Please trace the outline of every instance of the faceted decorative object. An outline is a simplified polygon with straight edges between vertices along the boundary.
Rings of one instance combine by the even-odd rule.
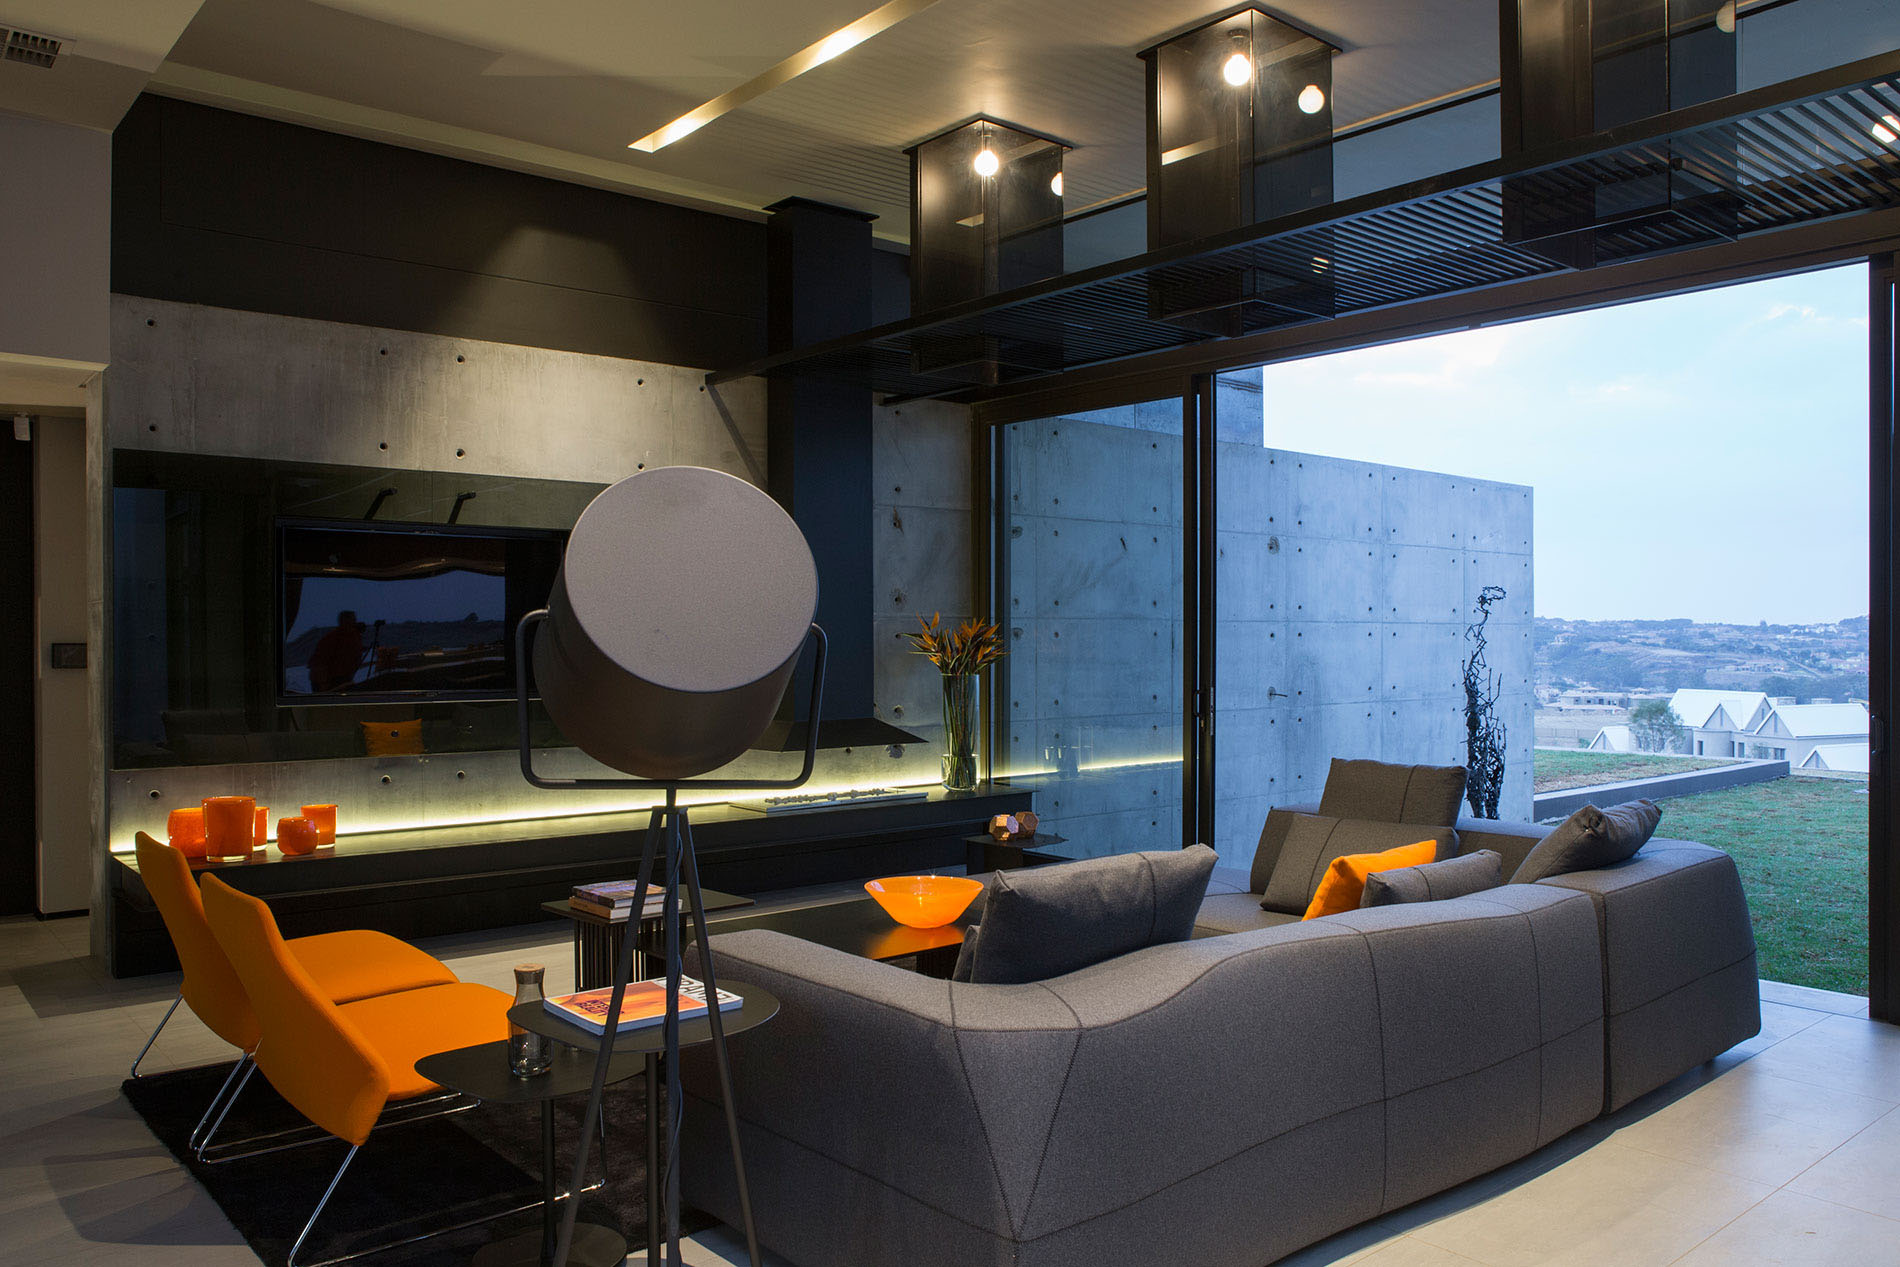
[[[312,853],[321,843],[319,828],[308,819],[303,817],[289,817],[278,820],[277,841],[280,852],[286,856],[300,856]]]
[[[1249,7],[1188,31],[1144,51],[1148,90],[1148,243],[1151,250],[1208,238],[1329,204],[1333,198],[1331,61],[1337,49],[1315,35]],[[1333,314],[1335,291],[1330,250],[1261,252],[1257,263],[1159,273],[1150,282],[1150,309],[1154,317],[1210,334],[1232,335]]]
[[[204,816],[206,856],[211,859],[228,860],[248,859],[252,853],[255,822],[255,798],[238,796],[220,796],[203,799],[202,806]]]
[[[192,859],[206,858],[205,818],[203,808],[199,806],[175,809],[169,812],[167,825],[168,843],[186,857]]]
[[[936,928],[949,924],[961,916],[985,885],[980,881],[958,876],[896,876],[866,882],[865,889],[890,916],[900,924],[917,928]]]
[[[530,1077],[545,1073],[552,1066],[550,1040],[539,1034],[524,1029],[509,1021],[509,1050],[511,1071],[518,1077]],[[544,966],[539,964],[523,964],[513,968],[518,990],[514,999],[517,1006],[530,1003],[538,1005],[543,1001]]]
[[[976,733],[979,718],[977,700],[977,675],[973,673],[941,675],[945,752],[942,758],[943,786],[956,792],[974,790],[977,784]]]
[[[1000,814],[993,817],[989,825],[989,836],[999,842],[1006,842],[1012,840],[1034,838],[1038,827],[1038,818],[1032,811],[1024,811],[1018,814]]]
[[[1063,159],[1066,145],[982,117],[912,146],[911,311],[921,313],[1023,286],[1062,273]],[[1018,337],[952,336],[922,342],[912,355],[917,371],[990,386],[1007,379],[1011,368],[1044,369],[1056,367],[1059,330]]]
[[[1500,0],[1500,85],[1501,152],[1507,157],[1531,153],[1736,92],[1738,53],[1734,0]],[[1678,159],[1665,142],[1656,144],[1647,162],[1627,162],[1588,183],[1540,172],[1504,182],[1503,239],[1568,268],[1583,268],[1677,246],[1732,239],[1737,231],[1735,201],[1726,191],[1742,179],[1734,152],[1704,138],[1691,161]]]
[[[320,837],[319,844],[334,845],[336,838],[337,806],[333,804],[313,804],[301,806],[302,815],[316,826]]]

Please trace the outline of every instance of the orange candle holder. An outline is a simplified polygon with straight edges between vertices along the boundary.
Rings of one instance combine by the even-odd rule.
[[[321,844],[334,845],[336,838],[336,828],[337,806],[333,804],[311,804],[301,806],[302,816],[309,820],[318,830]]]
[[[285,856],[300,856],[312,853],[320,844],[320,832],[317,825],[305,817],[287,817],[279,820],[277,827],[277,846]]]
[[[256,850],[265,848],[268,842],[269,824],[269,808],[264,806],[257,806],[255,812],[253,840],[253,846]]]
[[[206,838],[204,813],[202,807],[186,807],[171,810],[168,815],[167,827],[168,843],[188,858],[201,859],[206,856]]]
[[[214,859],[248,859],[253,849],[256,804],[254,798],[246,796],[220,796],[203,799],[202,806],[204,815],[207,857]]]

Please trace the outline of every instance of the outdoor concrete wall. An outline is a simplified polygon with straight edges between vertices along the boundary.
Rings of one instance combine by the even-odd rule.
[[[765,474],[765,390],[757,379],[707,392],[699,369],[143,299],[114,296],[114,363],[107,376],[107,430],[112,446],[394,469],[448,470],[605,483],[655,465],[689,463],[721,469],[762,485]],[[878,411],[874,423],[877,543],[880,591],[905,597],[880,614],[875,686],[879,714],[907,727],[916,719],[933,744],[822,752],[814,786],[857,787],[932,779],[938,774],[935,679],[902,653],[894,634],[914,608],[967,615],[970,609],[968,413],[958,406],[917,404]],[[536,791],[521,781],[514,751],[112,771],[110,844],[127,848],[135,829],[163,826],[165,810],[215,792],[251,795],[274,807],[334,800],[357,827],[590,812],[647,803],[639,796]],[[727,769],[735,776],[791,774],[796,755],[753,753]],[[549,775],[608,773],[571,750],[536,758]],[[109,664],[109,639],[98,653]]]
[[[1532,645],[1531,489],[1263,447],[1259,393],[1223,383],[1220,397],[1216,775],[1216,845],[1226,865],[1247,866],[1269,806],[1317,800],[1334,756],[1439,764],[1465,762],[1462,674],[1466,625],[1483,585],[1507,588],[1489,626],[1489,663],[1502,682],[1499,705],[1510,747],[1500,816],[1524,818],[1531,811]],[[1007,756],[1014,771],[1046,771],[1064,761],[1061,748],[1080,743],[1074,772],[1044,774],[1040,808],[1055,829],[1091,854],[1170,846],[1179,840],[1181,506],[1178,401],[1012,426],[1008,443],[1010,698]]]

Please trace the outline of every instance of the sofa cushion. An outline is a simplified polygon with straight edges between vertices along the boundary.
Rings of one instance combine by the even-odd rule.
[[[1464,766],[1395,765],[1371,760],[1332,759],[1318,811],[1325,816],[1383,822],[1419,824],[1436,827],[1450,827],[1456,822],[1467,773]]]
[[[1631,857],[1652,837],[1662,813],[1652,801],[1638,799],[1603,810],[1586,804],[1533,848],[1511,878],[1511,883],[1528,883],[1554,876],[1613,865]]]
[[[973,939],[968,934],[958,967],[975,983],[1025,983],[1060,976],[1140,948],[1190,938],[1217,855],[1206,845],[1125,855],[997,873],[987,889],[982,917]]]
[[[1196,917],[1196,926],[1199,931],[1226,934],[1249,931],[1298,922],[1299,916],[1283,912],[1263,910],[1259,905],[1259,895],[1251,893],[1216,893],[1210,892]]]
[[[1389,869],[1413,867],[1429,863],[1436,856],[1437,844],[1430,839],[1372,854],[1351,854],[1338,857],[1331,862],[1302,919],[1310,920],[1359,908],[1367,880],[1372,873]]]
[[[1428,839],[1437,844],[1437,858],[1448,858],[1457,854],[1456,834],[1448,828],[1428,829],[1413,825],[1299,814],[1291,815],[1287,833],[1260,902],[1261,908],[1299,915],[1307,909],[1332,860],[1345,855],[1374,853]]]
[[[1419,866],[1386,870],[1369,874],[1360,906],[1367,907],[1442,900],[1469,895],[1501,886],[1503,879],[1500,854],[1489,850],[1479,851]]]

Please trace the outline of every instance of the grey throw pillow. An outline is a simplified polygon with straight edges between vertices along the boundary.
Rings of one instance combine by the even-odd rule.
[[[1512,876],[1510,883],[1529,883],[1552,876],[1599,868],[1627,860],[1649,840],[1659,823],[1662,811],[1650,800],[1638,800],[1603,809],[1586,804],[1541,841],[1530,852]]]
[[[1055,977],[1148,946],[1189,938],[1217,856],[1205,844],[1186,849],[1138,853],[997,873],[987,889],[981,924],[967,936],[953,979],[984,983],[1026,983]]]
[[[1324,816],[1372,821],[1450,827],[1456,824],[1467,772],[1464,766],[1447,767],[1394,765],[1371,760],[1345,760],[1333,758],[1318,810]]]
[[[1375,872],[1368,876],[1361,904],[1361,908],[1449,899],[1465,896],[1498,887],[1503,883],[1501,854],[1490,850],[1479,851],[1421,866]]]
[[[1437,845],[1437,859],[1453,858],[1457,851],[1457,835],[1448,827],[1432,828],[1411,824],[1378,822],[1294,813],[1260,904],[1263,909],[1293,914],[1304,914],[1333,859],[1350,854],[1376,853],[1429,839]]]

